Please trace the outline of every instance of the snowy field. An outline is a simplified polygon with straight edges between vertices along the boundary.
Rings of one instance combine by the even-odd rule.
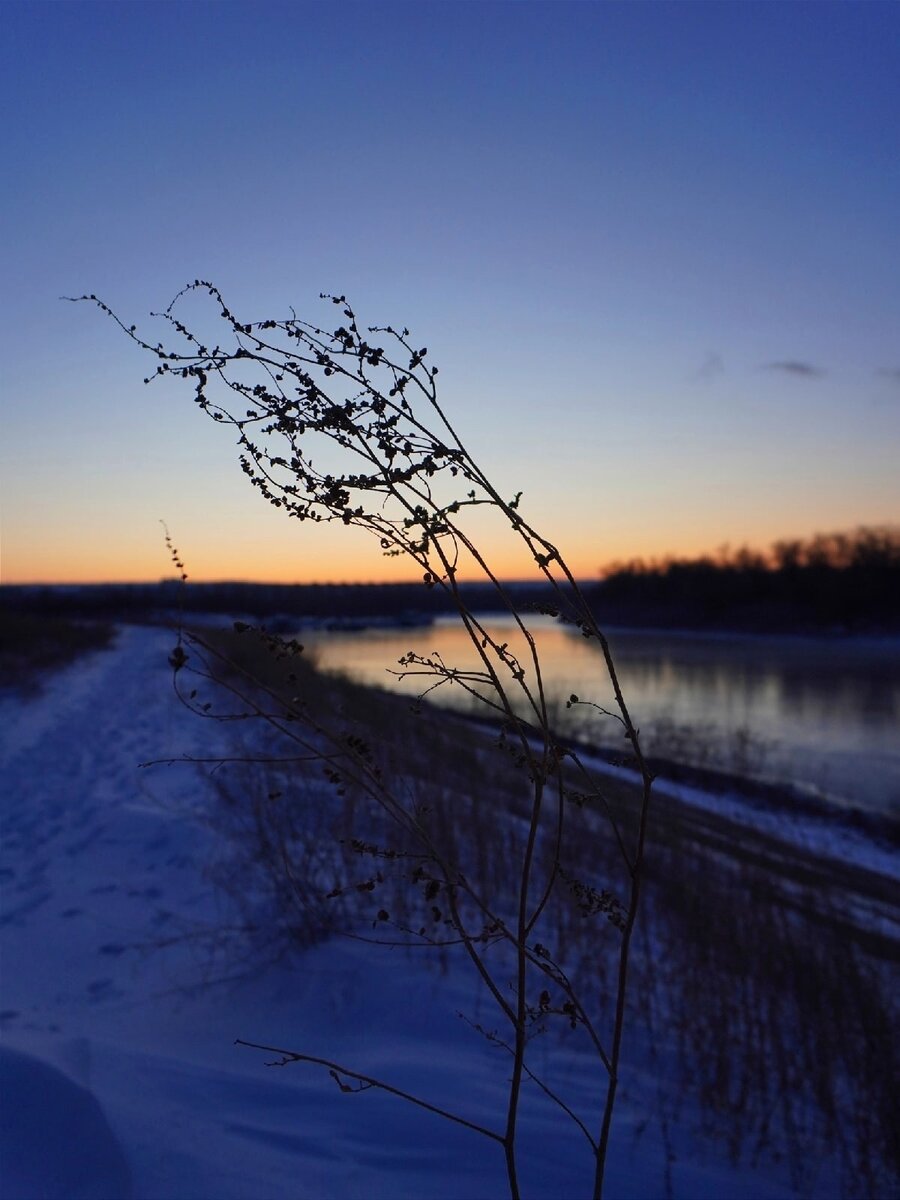
[[[123,627],[112,649],[95,653],[49,678],[36,695],[4,694],[0,703],[0,814],[2,821],[0,940],[2,979],[0,998],[0,1195],[6,1200],[299,1200],[500,1198],[507,1192],[501,1152],[494,1143],[381,1093],[343,1095],[320,1067],[267,1068],[265,1055],[233,1044],[237,1038],[314,1053],[373,1074],[492,1127],[503,1100],[503,1073],[494,1050],[455,1014],[460,1010],[479,1020],[478,1000],[465,969],[442,970],[410,955],[337,937],[272,965],[210,953],[208,934],[234,917],[204,874],[217,851],[208,817],[217,796],[207,777],[189,764],[141,770],[138,763],[159,757],[227,753],[227,728],[191,717],[174,697],[167,657],[174,638],[164,629]],[[664,1131],[655,1113],[656,1067],[637,1042],[616,1117],[606,1193],[612,1199],[663,1197],[758,1200],[796,1195],[786,1170],[777,1163],[733,1164],[721,1144],[700,1135],[689,1111]],[[579,1136],[554,1108],[528,1100],[521,1124],[525,1196],[549,1200],[588,1195],[588,1165]],[[841,1193],[826,1170],[814,1180],[816,1197]],[[592,1087],[581,1063],[570,1063],[574,1094]]]

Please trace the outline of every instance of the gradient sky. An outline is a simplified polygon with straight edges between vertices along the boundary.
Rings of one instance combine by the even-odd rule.
[[[275,580],[408,578],[363,535],[291,523],[257,496],[237,469],[232,435],[203,418],[175,382],[143,388],[149,364],[97,310],[58,297],[94,291],[148,333],[147,315],[196,275],[216,281],[241,319],[322,315],[319,291],[346,292],[365,323],[408,325],[440,368],[443,399],[476,456],[505,491],[524,490],[523,511],[588,576],[613,558],[694,551],[899,519],[900,507],[900,3],[546,3],[7,3],[2,8],[2,563],[2,582],[158,579],[170,572],[158,520],[165,517],[194,577]],[[498,547],[499,570],[521,573]]]

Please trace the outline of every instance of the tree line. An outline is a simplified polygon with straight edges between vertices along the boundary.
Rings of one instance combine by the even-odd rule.
[[[715,555],[628,560],[605,567],[600,580],[581,585],[605,623],[653,628],[683,628],[770,632],[880,633],[900,631],[900,527],[882,526],[777,541],[767,550],[721,548]],[[415,624],[452,612],[452,604],[444,593],[417,583],[381,584],[279,584],[234,582],[181,584],[176,578],[158,583],[49,586],[0,586],[0,609],[109,620],[152,620],[173,611],[253,615],[256,619],[294,617],[332,623],[384,621]],[[544,582],[506,584],[520,610],[545,610],[553,590]],[[475,582],[461,587],[474,610],[486,613],[499,609],[493,587]]]
[[[724,547],[714,555],[619,562],[607,567],[597,591],[597,605],[606,621],[669,627],[675,626],[789,632],[823,631],[846,632],[890,632],[900,630],[900,526],[878,526],[776,541],[766,551]]]

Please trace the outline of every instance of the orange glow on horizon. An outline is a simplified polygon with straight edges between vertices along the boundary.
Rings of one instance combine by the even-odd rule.
[[[374,547],[357,556],[338,553],[326,544],[321,555],[285,552],[274,547],[257,544],[251,547],[233,546],[230,554],[223,547],[201,548],[200,553],[184,553],[189,581],[202,583],[317,584],[403,584],[421,582],[422,572],[408,560],[381,557]],[[109,547],[108,551],[84,555],[84,547],[55,545],[45,546],[42,552],[11,554],[7,548],[0,571],[0,584],[24,586],[111,584],[151,584],[176,577],[174,569],[163,552],[138,553],[138,548]],[[696,536],[676,544],[647,541],[643,544],[623,539],[618,546],[609,541],[600,552],[582,547],[568,554],[563,543],[560,548],[574,576],[581,580],[599,579],[611,564],[635,559],[692,558],[716,554],[725,539],[714,546]],[[517,547],[518,553],[500,552],[489,554],[491,568],[501,580],[537,580],[541,574],[524,549]],[[758,539],[731,539],[732,548],[745,544],[762,552],[781,537],[805,536],[806,531],[775,531]],[[472,564],[459,567],[458,578],[476,582],[485,576]]]
[[[200,583],[236,582],[282,584],[338,583],[355,584],[413,583],[422,581],[422,571],[408,559],[380,557],[376,549],[359,557],[324,554],[313,559],[308,555],[271,554],[260,548],[253,554],[184,553],[189,581]],[[175,577],[174,569],[163,554],[154,554],[152,563],[147,561],[149,556],[107,554],[94,556],[91,562],[76,554],[64,553],[7,557],[0,572],[0,583],[11,585],[68,585],[114,583],[152,583]],[[490,554],[490,566],[499,578],[520,580],[539,577],[539,570],[527,554]],[[575,576],[584,579],[600,577],[599,556],[583,551],[566,558]],[[473,563],[459,566],[458,579],[473,581],[485,576]]]

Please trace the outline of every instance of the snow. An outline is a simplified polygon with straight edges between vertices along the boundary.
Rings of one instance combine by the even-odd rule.
[[[3,1194],[6,1200],[101,1200],[111,1196],[131,1197],[130,1172],[121,1147],[111,1130],[95,1097],[52,1064],[0,1045],[0,1092],[5,1098],[0,1121],[0,1144],[2,1148]]]
[[[467,970],[430,968],[424,958],[337,938],[273,965],[212,956],[205,949],[231,913],[203,874],[215,850],[205,816],[214,797],[209,779],[192,765],[141,769],[146,760],[226,751],[228,728],[190,716],[173,694],[167,656],[175,638],[166,629],[123,627],[114,645],[51,677],[35,698],[9,693],[0,699],[0,852],[2,983],[0,1002],[0,1189],[5,1200],[298,1200],[330,1198],[473,1200],[507,1194],[501,1149],[495,1143],[377,1091],[345,1096],[318,1066],[266,1067],[273,1056],[233,1044],[237,1038],[320,1055],[375,1075],[478,1122],[497,1128],[505,1074],[499,1053],[456,1015],[483,1016]],[[606,1194],[615,1200],[665,1195],[666,1144],[652,1116],[653,1066],[637,1063],[617,1112]],[[552,1107],[529,1098],[521,1117],[525,1194],[549,1200],[588,1194],[588,1164],[580,1134]],[[731,1168],[719,1150],[678,1133],[676,1188],[679,1196],[761,1200],[792,1195],[782,1173]],[[576,1054],[561,1062],[575,1096],[596,1102],[596,1081]]]
[[[824,860],[830,859],[874,871],[900,882],[900,865],[895,846],[890,839],[858,831],[843,818],[839,807],[817,814],[792,812],[786,808],[771,806],[744,796],[737,791],[711,792],[660,777],[653,784],[654,804],[664,804],[668,796],[689,807],[717,814],[740,825],[768,834],[789,846]],[[602,759],[584,753],[580,757],[596,771],[625,782],[635,780],[635,773],[626,768],[614,766]]]

